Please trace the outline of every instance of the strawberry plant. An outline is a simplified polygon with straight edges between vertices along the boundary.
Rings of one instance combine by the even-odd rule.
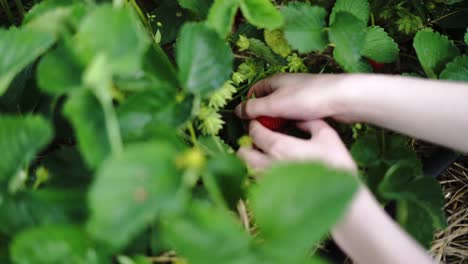
[[[214,0],[106,1],[45,0],[34,5],[15,27],[7,1],[0,1],[7,15],[6,26],[0,29],[0,150],[3,154],[0,164],[0,257],[3,263],[142,263],[163,260],[194,263],[323,263],[323,259],[313,253],[330,229],[343,214],[358,185],[353,176],[317,164],[301,163],[279,164],[266,171],[261,184],[234,154],[238,140],[246,142],[244,126],[233,114],[233,107],[248,97],[248,89],[258,80],[279,72],[300,72],[321,73],[382,71],[388,73],[416,75],[436,79],[468,81],[468,33],[445,35],[433,24],[426,24],[410,16],[426,17],[464,7],[459,1],[431,1],[435,8],[413,15],[413,9],[402,3],[393,7],[378,1],[353,0],[323,1]],[[444,227],[443,198],[439,185],[434,179],[422,175],[421,162],[406,137],[367,125],[344,126],[341,131],[361,169],[362,178],[384,205],[395,203],[397,221],[422,244],[429,246],[435,231]],[[274,130],[283,129],[286,121],[262,117],[259,121]],[[403,51],[415,60],[406,63]],[[397,15],[403,20],[391,25]],[[406,44],[415,34],[413,45]]]

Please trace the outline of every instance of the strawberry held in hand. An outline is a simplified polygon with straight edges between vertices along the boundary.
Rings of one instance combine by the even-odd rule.
[[[384,63],[380,63],[370,59],[368,59],[368,61],[371,65],[373,69],[374,72],[382,72],[384,68],[385,64]]]
[[[288,123],[287,120],[281,118],[264,116],[261,116],[255,119],[260,122],[263,126],[273,131],[281,131],[287,124]]]

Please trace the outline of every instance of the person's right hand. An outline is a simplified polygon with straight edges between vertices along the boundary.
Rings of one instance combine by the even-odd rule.
[[[339,74],[323,74],[319,75],[309,74],[278,74],[261,81],[255,84],[250,90],[248,95],[249,99],[255,93],[255,98],[250,99],[236,107],[236,113],[240,118],[247,119],[254,119],[260,116],[264,116],[279,117],[291,120],[301,120],[305,121],[329,117],[333,117],[341,121],[350,122],[355,120],[346,112],[344,101],[346,95],[350,88],[349,75]]]

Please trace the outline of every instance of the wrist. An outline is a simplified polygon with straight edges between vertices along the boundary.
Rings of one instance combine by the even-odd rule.
[[[368,74],[343,74],[343,78],[336,91],[335,108],[333,116],[340,120],[347,122],[365,122],[365,113],[361,112],[366,108],[361,106],[366,103],[366,97],[369,96],[369,87],[375,86],[376,80],[373,79],[376,77]]]
[[[381,210],[378,203],[373,196],[366,186],[361,185],[348,206],[343,216],[339,222],[335,226],[332,230],[332,234],[334,238],[344,238],[350,236],[354,236],[357,229],[362,226],[362,222],[366,220],[364,219],[377,210]]]

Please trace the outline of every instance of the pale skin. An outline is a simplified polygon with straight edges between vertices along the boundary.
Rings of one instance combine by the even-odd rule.
[[[256,121],[251,121],[249,133],[258,149],[248,148],[240,148],[237,154],[254,169],[260,171],[268,167],[276,161],[317,161],[357,174],[357,167],[350,154],[336,132],[322,119],[329,117],[345,122],[366,122],[464,152],[468,152],[468,115],[468,85],[464,83],[437,81],[396,76],[356,74],[352,75],[338,74],[332,75],[292,74],[280,74],[261,81],[250,89],[257,96],[236,108],[236,114],[241,118],[253,120],[259,116],[281,117],[290,120],[298,120],[297,127],[313,135],[307,140],[296,138],[269,130]],[[357,263],[434,263],[428,253],[390,218],[380,206],[366,187],[362,185],[351,203],[344,216],[332,230],[332,236],[339,246]]]

